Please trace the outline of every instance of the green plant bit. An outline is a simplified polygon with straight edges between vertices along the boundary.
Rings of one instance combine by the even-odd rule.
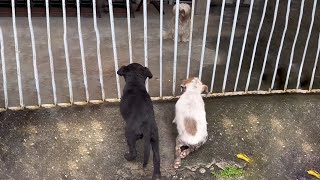
[[[216,177],[229,178],[233,177],[242,176],[244,174],[244,170],[235,166],[226,166],[225,169],[218,172],[212,172],[212,174]]]

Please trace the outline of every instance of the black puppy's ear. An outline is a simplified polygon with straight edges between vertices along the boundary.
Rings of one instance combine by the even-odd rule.
[[[152,73],[150,71],[146,66],[145,69],[145,74],[150,80],[153,76]]]
[[[121,76],[125,75],[127,70],[127,66],[122,66],[117,72],[117,74]]]

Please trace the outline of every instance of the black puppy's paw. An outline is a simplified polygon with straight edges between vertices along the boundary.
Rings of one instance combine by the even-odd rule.
[[[152,180],[160,180],[161,178],[161,174],[153,174]]]
[[[127,161],[131,161],[135,160],[136,156],[135,156],[130,153],[126,153],[125,155],[124,153],[124,157]]]

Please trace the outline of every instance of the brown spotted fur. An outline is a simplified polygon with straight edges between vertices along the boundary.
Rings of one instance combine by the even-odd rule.
[[[184,125],[186,129],[186,131],[190,134],[194,136],[196,134],[197,130],[197,123],[194,119],[190,118],[186,118],[184,121]]]

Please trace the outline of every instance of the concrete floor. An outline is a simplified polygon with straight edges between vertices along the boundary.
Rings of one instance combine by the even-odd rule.
[[[279,179],[297,179],[301,180],[312,179],[306,171],[312,169],[319,170],[320,156],[320,126],[318,122],[320,103],[320,95],[276,95],[272,96],[249,96],[205,99],[208,125],[209,139],[207,143],[196,152],[187,157],[178,171],[172,169],[174,146],[176,130],[172,122],[174,115],[174,101],[154,103],[156,119],[160,132],[161,171],[164,179],[214,179],[210,172],[219,170],[218,165],[225,163],[244,165],[243,161],[236,158],[236,154],[242,152],[248,155],[254,162],[245,166],[245,173],[241,179]],[[56,179],[109,179],[148,179],[152,174],[152,163],[151,159],[146,171],[142,170],[142,142],[138,143],[138,159],[133,162],[127,162],[122,156],[127,150],[124,135],[124,123],[120,115],[118,104],[101,104],[103,105],[80,106],[65,108],[39,109],[41,110],[9,111],[0,113],[0,179],[21,180]],[[199,171],[203,167],[206,171],[203,175]]]
[[[19,52],[21,64],[22,82],[25,105],[33,105],[37,103],[32,63],[32,51],[27,18],[18,17],[17,26],[19,42]],[[35,33],[40,84],[40,91],[43,103],[53,103],[52,90],[47,45],[46,22],[44,17],[33,17],[33,24]],[[69,98],[63,39],[63,26],[61,17],[50,17],[53,55],[57,88],[58,102],[68,102]],[[87,70],[90,99],[100,99],[101,95],[97,64],[96,41],[92,18],[82,18],[82,29]],[[117,97],[115,76],[109,16],[105,14],[98,21],[101,39],[101,51],[103,67],[103,76],[107,98],[113,98]],[[159,14],[151,4],[148,9],[148,46],[149,66],[154,76],[150,81],[150,95],[159,97]],[[80,52],[76,18],[70,16],[67,20],[69,50],[74,96],[75,101],[81,101],[85,99]],[[12,25],[12,19],[1,17],[0,24],[4,31],[5,55],[7,67],[9,98],[9,106],[19,106],[14,43]],[[210,13],[203,73],[203,80],[206,84],[211,85],[212,67],[214,58],[220,12],[220,6],[213,6]],[[224,74],[234,12],[234,7],[226,7],[222,33],[214,92],[221,92],[222,83]],[[232,91],[235,80],[249,8],[241,6],[238,19],[227,84],[227,91]],[[263,1],[256,1],[245,52],[238,90],[243,92],[251,59],[254,42],[262,11]],[[268,11],[259,41],[254,64],[250,86],[250,90],[255,90],[257,86],[273,16],[272,11],[273,1],[269,1]],[[143,19],[142,12],[136,12],[136,18],[131,19],[132,26],[133,56],[133,61],[144,64],[143,37]],[[163,95],[172,95],[173,49],[173,41],[165,40],[163,46]],[[116,18],[115,23],[119,66],[128,64],[129,56],[126,18]],[[300,1],[293,0],[292,5],[289,24],[280,63],[287,64],[289,59],[298,20]],[[197,76],[199,67],[201,50],[204,16],[195,16],[194,35],[192,49],[191,75]],[[277,24],[269,53],[267,70],[273,69],[274,63],[277,55],[284,24],[286,2],[281,1]],[[306,0],[304,16],[294,56],[294,62],[300,62],[309,26],[311,12],[312,2]],[[308,69],[312,68],[315,57],[319,28],[319,7],[317,13],[306,59],[305,67]],[[186,77],[188,48],[188,43],[180,43],[178,49],[177,80],[177,85]],[[164,26],[167,30],[171,15],[171,6],[165,5]],[[314,88],[319,88],[319,71],[317,71]],[[262,85],[262,90],[268,90],[270,83],[266,83]],[[3,107],[4,102],[2,94],[0,100],[0,106]],[[0,95],[4,91],[0,85]],[[289,87],[295,87],[292,82]],[[123,87],[123,79],[120,86]]]

